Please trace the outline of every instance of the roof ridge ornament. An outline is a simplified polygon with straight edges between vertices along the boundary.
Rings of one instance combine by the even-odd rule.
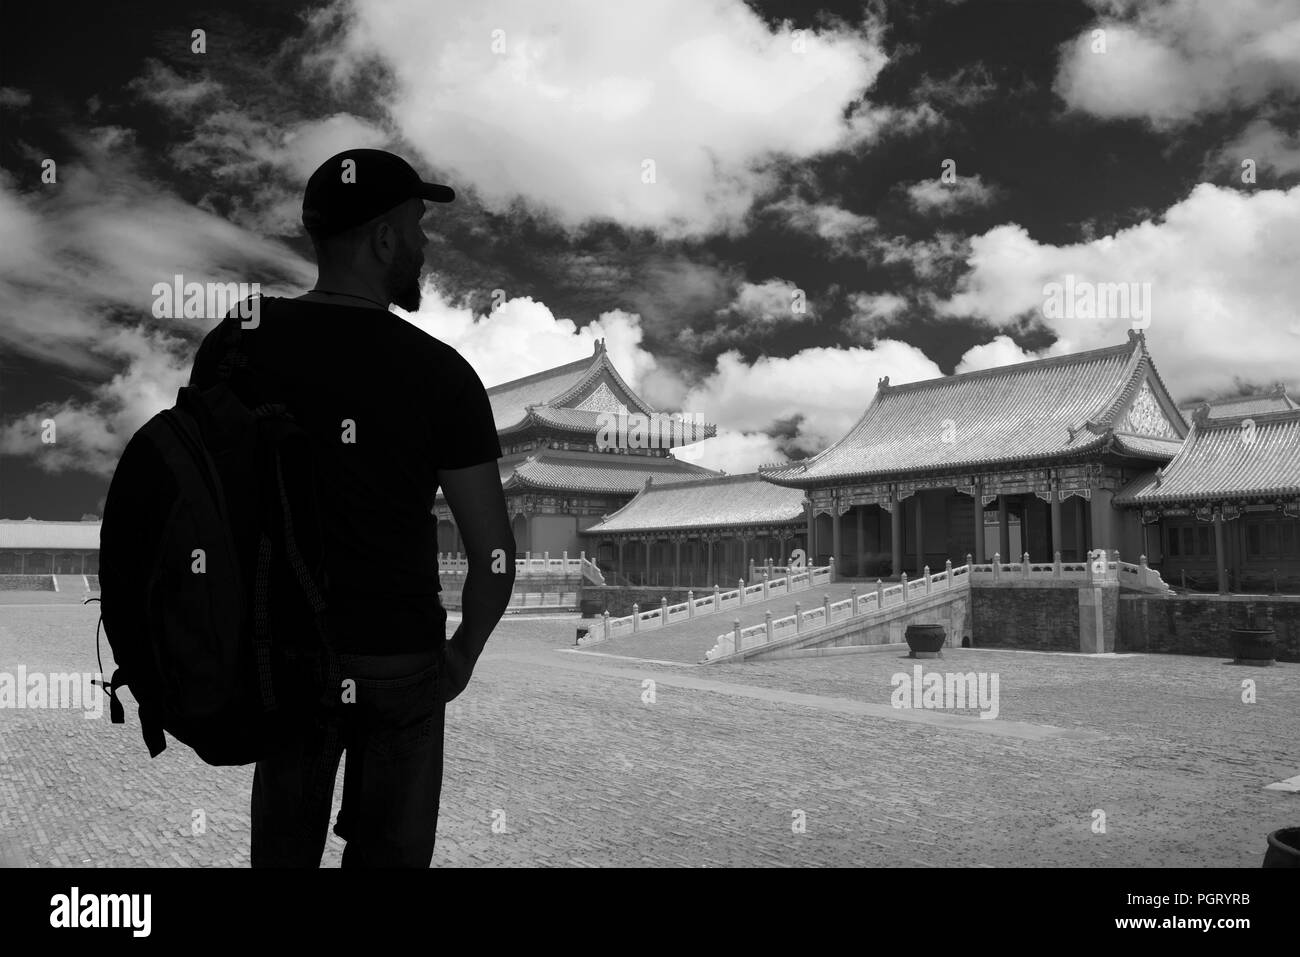
[[[1163,467],[1157,467],[1155,474],[1155,483],[1156,487],[1160,487],[1164,477],[1164,471]]]
[[[1141,342],[1144,352],[1146,347],[1144,332],[1141,328],[1129,328],[1127,332],[1129,343],[1136,341]]]
[[[889,376],[883,376],[878,381],[877,388],[878,392],[884,392],[890,388]]]
[[[1196,409],[1193,414],[1193,421],[1195,425],[1204,426],[1208,421],[1211,410],[1211,406],[1209,402],[1202,402]]]

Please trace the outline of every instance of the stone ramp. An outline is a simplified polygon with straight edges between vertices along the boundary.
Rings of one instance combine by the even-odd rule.
[[[82,594],[89,593],[85,575],[61,575],[53,575],[55,590],[61,593]]]
[[[875,589],[874,582],[839,582],[819,586],[764,601],[754,601],[721,612],[617,637],[583,646],[583,650],[604,654],[696,664],[702,662],[720,634],[732,630],[734,621],[739,620],[742,628],[764,622],[766,610],[777,618],[793,614],[795,603],[799,602],[803,611],[821,603],[825,594],[833,602],[849,598],[855,586],[860,596]]]

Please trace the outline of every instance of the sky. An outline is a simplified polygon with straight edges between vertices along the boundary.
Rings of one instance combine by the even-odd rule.
[[[210,4],[132,0],[114,4],[9,4],[0,45],[0,517],[70,520],[99,515],[118,455],[138,427],[173,402],[212,319],[155,318],[153,285],[171,280],[258,283],[264,295],[299,295],[315,283],[315,264],[298,216],[306,176],[331,154],[352,147],[388,148],[458,194],[455,204],[430,206],[424,305],[404,318],[462,352],[488,386],[589,355],[601,337],[622,375],[656,408],[702,414],[719,432],[678,455],[730,474],[819,452],[854,425],[885,375],[895,384],[1117,344],[1141,327],[1164,380],[1179,403],[1300,383],[1300,3],[1295,0],[912,0],[827,4],[718,0],[355,0]],[[1130,297],[1062,302],[1059,292],[1121,288]]]

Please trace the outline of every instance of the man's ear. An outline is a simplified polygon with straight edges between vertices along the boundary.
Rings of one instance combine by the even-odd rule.
[[[391,218],[386,216],[377,223],[370,236],[370,246],[371,252],[375,259],[386,265],[394,258],[397,247],[397,233]]]

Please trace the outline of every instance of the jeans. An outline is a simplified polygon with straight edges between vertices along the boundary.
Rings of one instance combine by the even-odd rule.
[[[256,764],[251,801],[252,867],[319,867],[324,850],[339,759],[346,750],[342,806],[333,831],[346,842],[342,867],[430,867],[434,848],[442,782],[445,708],[437,693],[443,651],[384,656],[340,655],[342,678],[355,681],[354,701],[340,705],[339,734],[331,736],[324,725],[312,724],[290,738],[283,748]],[[314,773],[323,776],[323,787],[313,788]]]

